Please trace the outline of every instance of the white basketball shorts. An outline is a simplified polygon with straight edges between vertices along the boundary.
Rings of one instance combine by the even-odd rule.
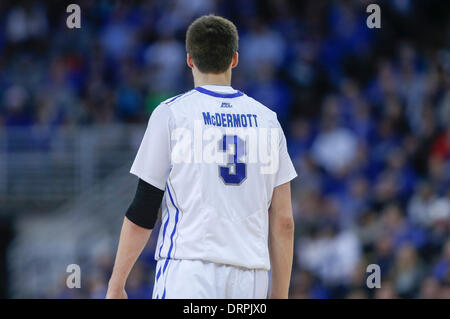
[[[268,295],[268,289],[269,279],[267,270],[249,269],[197,260],[192,260],[160,259],[157,263],[153,293],[153,299],[262,299],[266,299]]]

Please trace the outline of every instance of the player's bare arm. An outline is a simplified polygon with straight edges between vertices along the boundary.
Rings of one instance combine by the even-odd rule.
[[[147,243],[158,215],[158,212],[164,192],[140,179],[139,181],[135,197],[127,211],[122,227],[114,266],[108,286],[108,290],[106,296],[107,299],[126,299],[125,285],[130,272],[139,256]]]
[[[294,222],[292,212],[291,198],[290,181],[274,188],[272,200],[269,212],[269,250],[272,269],[272,283],[270,297],[275,299],[284,298],[288,298],[289,286],[290,281],[293,257]]]
[[[146,244],[150,235],[152,230],[144,228],[135,224],[125,217],[122,227],[119,244],[116,256],[115,263],[110,281],[109,282],[106,298],[109,299],[126,299],[127,295],[125,291],[125,287],[126,281],[131,270]]]

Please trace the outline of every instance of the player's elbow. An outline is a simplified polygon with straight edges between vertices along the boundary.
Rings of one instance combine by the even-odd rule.
[[[294,235],[295,227],[294,219],[293,219],[292,215],[284,214],[286,215],[277,216],[276,220],[273,221],[273,228],[277,234],[278,235],[280,235],[290,237]]]
[[[284,216],[280,222],[281,226],[280,227],[285,234],[292,236],[294,235],[295,228],[295,225],[294,220],[292,216],[286,216],[285,218]]]

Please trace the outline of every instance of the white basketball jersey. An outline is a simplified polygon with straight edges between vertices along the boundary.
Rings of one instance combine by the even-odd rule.
[[[274,188],[291,180],[297,176],[287,151],[286,140],[275,113],[255,100],[229,86],[204,85],[163,102],[154,110],[131,170],[132,174],[165,192],[162,204],[162,221],[155,254],[155,259],[182,259],[199,260],[253,269],[270,269],[268,243],[268,212]]]

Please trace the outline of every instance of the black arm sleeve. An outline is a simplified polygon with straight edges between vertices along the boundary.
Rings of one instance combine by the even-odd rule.
[[[154,226],[158,215],[158,211],[160,207],[164,193],[165,192],[151,185],[140,179],[139,181],[134,199],[130,205],[126,213],[126,217],[131,221],[137,225],[147,229],[152,229]]]

